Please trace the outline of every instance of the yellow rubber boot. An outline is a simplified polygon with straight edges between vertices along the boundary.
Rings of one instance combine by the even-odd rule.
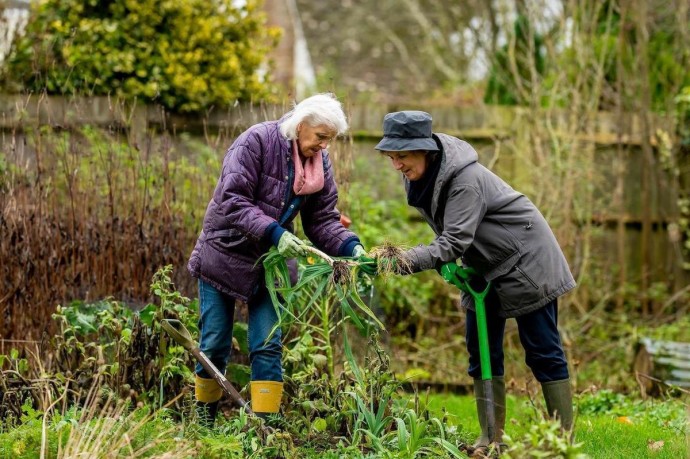
[[[275,414],[279,412],[283,390],[283,383],[275,381],[251,381],[251,405],[252,409],[257,416],[264,418],[270,414]]]
[[[202,378],[196,374],[195,381],[195,394],[198,420],[201,425],[208,428],[212,428],[214,424],[218,409],[219,401],[222,396],[222,390],[219,384],[213,379]]]

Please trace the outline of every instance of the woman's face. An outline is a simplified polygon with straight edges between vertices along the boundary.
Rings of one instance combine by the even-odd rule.
[[[384,152],[391,160],[393,167],[397,170],[403,173],[408,180],[413,181],[419,180],[423,176],[427,166],[427,151],[407,151],[393,152]]]
[[[298,125],[297,130],[297,142],[300,153],[307,158],[312,157],[322,150],[327,148],[329,144],[336,136],[337,132],[333,129],[326,125],[310,126],[308,123],[304,122]]]

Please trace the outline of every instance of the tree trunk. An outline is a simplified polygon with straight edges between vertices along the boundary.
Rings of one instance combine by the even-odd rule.
[[[649,35],[647,21],[647,0],[636,1],[636,35],[637,73],[639,77],[639,90],[638,109],[641,119],[641,143],[643,155],[643,164],[641,181],[642,231],[640,248],[641,252],[640,300],[643,315],[648,315],[650,311],[649,293],[650,279],[652,221],[651,208],[651,177],[654,164],[653,152],[650,140],[651,136],[650,127],[651,95],[650,90],[648,48]]]

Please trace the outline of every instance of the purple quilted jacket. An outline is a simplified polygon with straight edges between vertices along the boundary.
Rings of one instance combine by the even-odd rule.
[[[272,247],[265,230],[273,223],[277,222],[288,209],[294,177],[294,167],[292,159],[292,143],[279,132],[279,121],[269,121],[252,126],[237,138],[224,157],[221,175],[206,211],[201,232],[188,263],[188,269],[194,277],[202,279],[220,290],[246,302],[263,278],[263,269],[258,259]],[[358,237],[342,225],[336,206],[338,196],[328,152],[323,151],[324,169],[324,189],[303,199],[300,210],[305,235],[320,249],[331,255],[351,255],[342,252],[345,247],[351,247]],[[281,225],[289,231],[293,230],[291,220]]]

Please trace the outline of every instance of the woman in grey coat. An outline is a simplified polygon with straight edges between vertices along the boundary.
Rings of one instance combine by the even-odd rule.
[[[485,283],[490,280],[492,286],[485,300],[486,305],[496,416],[496,438],[488,438],[486,414],[484,409],[476,320],[471,296],[463,295],[462,302],[467,311],[466,343],[469,354],[469,374],[475,379],[475,393],[482,435],[475,446],[484,446],[500,440],[505,426],[505,392],[503,360],[503,334],[507,317],[516,319],[521,342],[526,354],[526,362],[541,385],[549,415],[559,417],[564,429],[572,429],[572,398],[567,363],[557,328],[557,299],[576,285],[565,258],[549,226],[535,205],[524,195],[514,190],[500,178],[479,163],[477,153],[467,142],[451,136],[432,132],[432,120],[430,114],[420,111],[404,111],[386,114],[383,124],[384,137],[375,148],[390,158],[394,168],[402,173],[407,194],[408,204],[417,208],[437,235],[429,245],[420,245],[405,252],[403,260],[393,261],[401,274],[441,268],[446,263],[461,260],[463,265],[474,268],[480,277],[473,282]]]

